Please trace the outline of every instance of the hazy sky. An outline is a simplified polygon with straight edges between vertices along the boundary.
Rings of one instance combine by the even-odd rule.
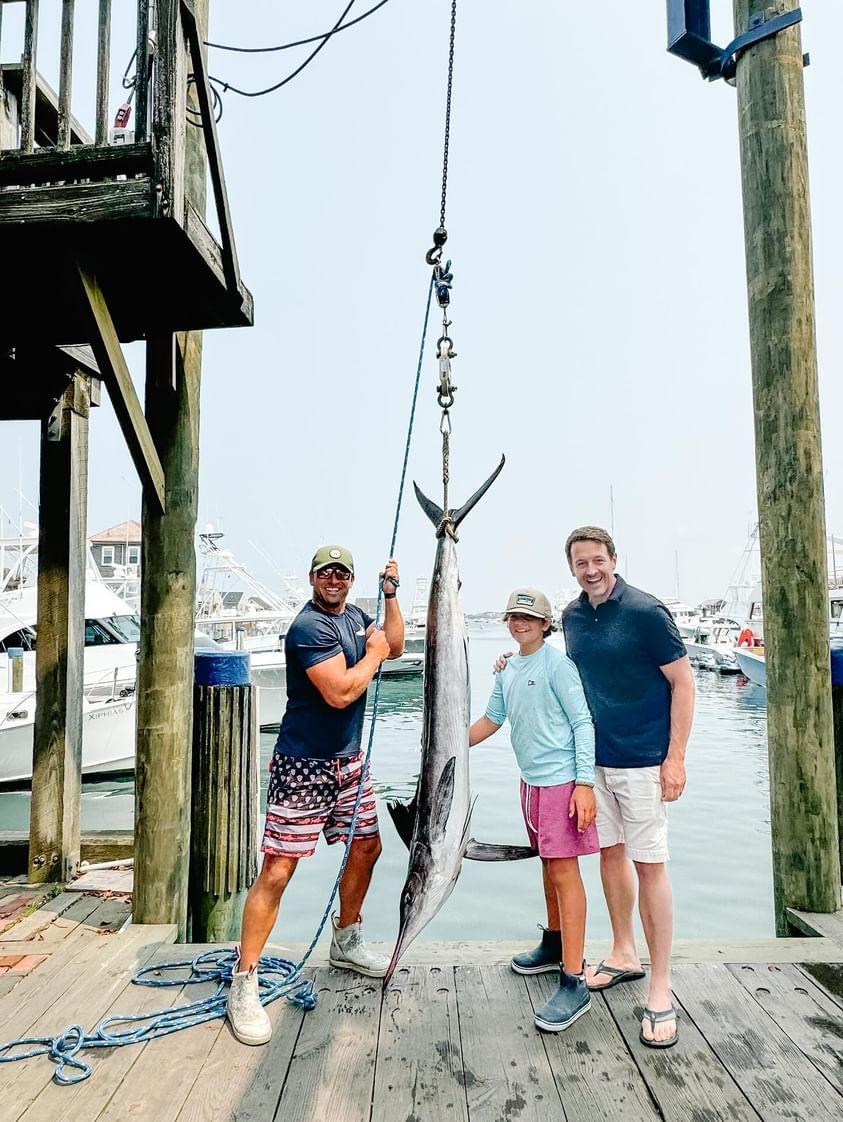
[[[503,606],[510,587],[529,582],[552,592],[572,584],[561,554],[567,530],[584,522],[608,525],[610,486],[621,566],[633,582],[663,596],[674,595],[677,552],[681,598],[692,601],[724,592],[755,516],[753,432],[735,91],[666,54],[664,0],[594,4],[494,4],[459,0],[448,217],[455,281],[451,311],[456,349],[451,484],[454,501],[468,497],[506,452],[505,472],[461,530],[463,599],[468,610]],[[428,275],[424,258],[438,214],[449,0],[392,0],[372,18],[334,39],[302,75],[277,94],[251,101],[227,94],[220,131],[242,272],[255,297],[256,327],[206,334],[203,380],[200,523],[221,520],[228,545],[261,576],[276,580],[250,541],[302,575],[315,545],[333,539],[350,545],[358,559],[358,594],[371,593],[389,540]],[[840,274],[843,258],[842,5],[832,0],[804,0],[803,43],[813,62],[806,74],[828,529],[843,534],[843,445],[835,436],[843,399]],[[338,0],[288,4],[211,0],[211,39],[246,45],[277,43],[328,29],[344,5]],[[106,399],[92,420],[89,530],[98,530],[139,512],[139,485]],[[16,512],[19,466],[25,495],[37,502],[37,426],[6,422],[0,440],[0,503]],[[440,497],[436,362],[428,348],[410,475],[434,498]],[[397,549],[409,605],[414,579],[431,570],[434,532],[408,492]],[[302,59],[304,49],[261,57],[211,53],[211,72],[250,89],[273,83]],[[93,0],[78,0],[75,112],[91,123]],[[55,83],[56,61],[48,42],[59,22],[57,0],[42,0],[43,70]],[[113,114],[122,99],[118,81],[131,49],[129,25],[115,29]],[[22,4],[4,10],[3,60],[17,57]],[[731,3],[712,0],[713,37],[723,45],[732,38]]]

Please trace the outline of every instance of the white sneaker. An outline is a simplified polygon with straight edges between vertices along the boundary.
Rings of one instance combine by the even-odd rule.
[[[373,952],[368,948],[362,934],[362,924],[359,918],[357,922],[345,927],[338,927],[337,918],[335,914],[332,918],[333,934],[329,957],[330,965],[336,968],[351,970],[370,977],[384,977],[389,965],[389,959]]]
[[[227,1004],[227,1015],[234,1036],[242,1043],[249,1045],[260,1045],[268,1042],[272,1034],[272,1027],[268,1016],[260,1001],[258,982],[257,964],[251,970],[233,973]]]

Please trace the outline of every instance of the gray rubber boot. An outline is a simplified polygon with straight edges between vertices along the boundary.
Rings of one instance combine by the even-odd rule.
[[[560,965],[562,956],[561,932],[547,929],[539,925],[542,935],[541,943],[531,950],[515,955],[511,960],[510,964],[513,971],[520,974],[529,975],[557,971],[561,969]]]
[[[583,964],[583,973],[577,974],[560,973],[560,986],[546,1004],[535,1014],[534,1021],[538,1028],[548,1032],[559,1032],[565,1030],[591,1008],[591,995],[586,983]]]

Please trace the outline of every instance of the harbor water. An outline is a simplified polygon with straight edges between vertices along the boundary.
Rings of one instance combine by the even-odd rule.
[[[766,735],[765,692],[741,677],[726,677],[698,671],[696,716],[687,759],[688,783],[682,798],[670,807],[670,872],[675,894],[677,936],[699,938],[769,937],[774,935]],[[384,850],[365,905],[365,925],[370,938],[392,940],[398,928],[398,901],[406,873],[407,851],[396,835],[386,808],[386,798],[410,799],[418,773],[423,701],[422,679],[384,681],[373,751],[372,773],[378,797]],[[462,874],[449,900],[421,937],[425,940],[484,939],[531,939],[544,916],[539,863],[531,860],[496,864],[464,862]],[[518,798],[519,779],[505,726],[490,740],[472,750],[471,779],[475,801],[471,833],[479,841],[524,844],[525,834]],[[301,863],[285,895],[274,939],[279,942],[306,942],[313,934],[334,879],[342,848],[321,842],[314,857]],[[82,830],[131,829],[133,821],[133,784],[130,776],[83,784]],[[471,629],[472,715],[482,715],[492,682],[492,665],[497,654],[512,645],[503,627]],[[609,926],[600,886],[597,856],[580,859],[589,899],[588,935],[593,939],[609,938]],[[0,831],[28,829],[29,793],[0,792]],[[275,733],[261,734],[261,771],[264,794]]]

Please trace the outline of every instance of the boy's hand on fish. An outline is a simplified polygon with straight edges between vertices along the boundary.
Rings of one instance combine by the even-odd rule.
[[[494,672],[498,673],[504,671],[508,659],[513,656],[514,652],[510,651],[504,653],[500,656],[499,656],[494,665]]]
[[[577,815],[577,830],[581,833],[594,824],[596,817],[596,803],[593,788],[578,784],[574,789],[569,806],[569,819]]]
[[[390,651],[390,645],[383,630],[376,628],[370,634],[367,640],[366,645],[367,654],[370,653],[375,655],[380,663],[389,657]]]

